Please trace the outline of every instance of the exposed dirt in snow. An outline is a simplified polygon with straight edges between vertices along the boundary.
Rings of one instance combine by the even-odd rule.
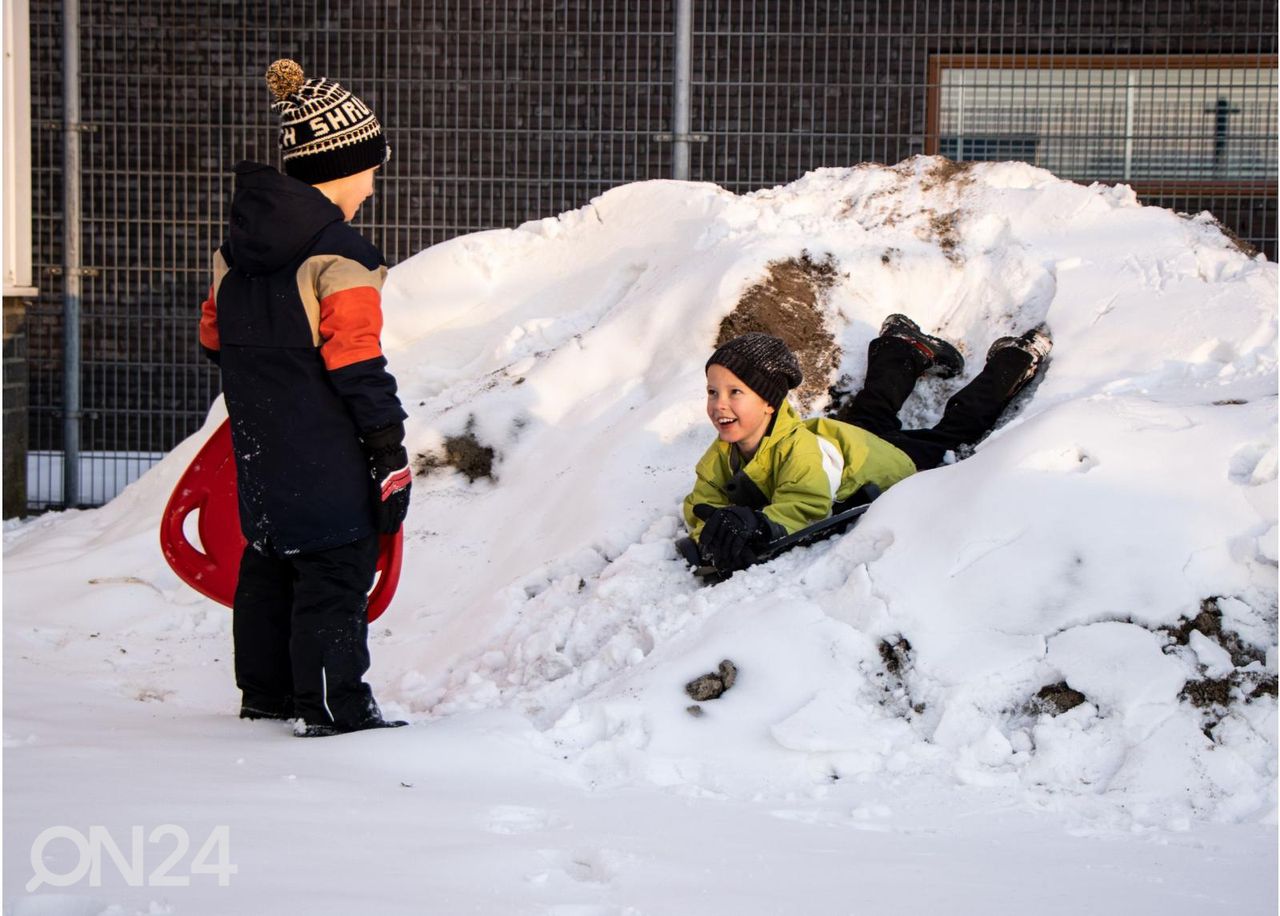
[[[472,482],[481,478],[494,479],[493,467],[497,456],[494,449],[480,442],[476,435],[473,416],[461,434],[444,437],[441,451],[420,453],[415,456],[414,469],[416,476],[424,476],[441,468],[452,467],[458,470]]]
[[[737,677],[737,668],[731,660],[725,659],[719,665],[717,671],[698,677],[686,684],[685,691],[693,699],[699,702],[703,702],[720,697],[733,686]]]
[[[792,395],[804,410],[819,396],[826,393],[831,373],[839,363],[841,354],[825,319],[824,298],[840,278],[839,266],[830,254],[816,261],[807,250],[797,257],[770,262],[764,279],[747,289],[732,312],[721,323],[716,342],[718,346],[742,334],[753,332],[765,332],[781,338],[797,356],[805,379]]]
[[[1188,645],[1193,632],[1197,631],[1221,645],[1230,655],[1233,664],[1239,667],[1246,667],[1252,662],[1262,662],[1266,654],[1257,647],[1247,643],[1236,633],[1224,628],[1222,611],[1219,605],[1220,597],[1210,597],[1201,602],[1200,613],[1193,618],[1185,618],[1179,626],[1165,630],[1177,645]]]
[[[898,637],[893,643],[888,640],[882,640],[879,645],[879,653],[887,671],[893,675],[899,675],[907,661],[911,650],[910,644],[904,637]]]
[[[1254,246],[1242,238],[1232,229],[1214,217],[1210,216],[1206,213],[1195,216],[1188,214],[1178,214],[1188,219],[1199,219],[1218,229],[1234,248],[1252,259],[1259,254],[1259,250]]]
[[[1053,716],[1059,715],[1080,705],[1086,701],[1084,694],[1069,687],[1065,681],[1061,681],[1054,684],[1048,685],[1040,689],[1028,705],[1028,710],[1032,715],[1044,713]]]
[[[1210,678],[1188,681],[1179,696],[1201,708],[1212,708],[1216,706],[1226,707],[1231,701],[1232,697],[1233,678]]]
[[[943,213],[930,212],[928,221],[929,235],[939,246],[947,258],[954,263],[963,260],[958,250],[961,242],[960,227],[962,214],[960,210],[953,210]]]
[[[967,161],[963,162],[958,162],[942,157],[935,157],[932,164],[925,173],[920,184],[921,191],[931,191],[941,186],[950,184],[957,190],[961,190],[971,185],[973,181],[972,169],[976,163]]]

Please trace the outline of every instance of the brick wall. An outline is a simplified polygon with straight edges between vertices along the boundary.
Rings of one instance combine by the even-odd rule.
[[[371,104],[386,127],[394,155],[357,224],[396,262],[447,237],[571,210],[618,183],[670,176],[670,147],[651,138],[670,129],[673,9],[663,1],[403,0],[399,3],[221,0],[100,0],[82,5],[83,114],[96,130],[84,136],[84,247],[86,264],[101,272],[84,284],[84,448],[165,450],[197,428],[217,389],[217,377],[197,355],[193,321],[207,285],[208,256],[220,240],[233,163],[243,157],[275,162],[275,127],[261,73],[274,57],[293,56],[312,74],[336,77]],[[1185,0],[1032,0],[995,4],[981,0],[883,0],[854,4],[836,0],[698,0],[694,13],[693,128],[712,138],[692,150],[693,177],[742,191],[788,182],[815,167],[898,160],[924,149],[928,55],[941,53],[1092,54],[1275,53],[1275,2],[1192,3]],[[60,133],[40,125],[61,118],[61,0],[31,0],[34,249],[42,296],[30,312],[33,444],[44,449],[60,447],[61,284],[44,271],[61,263]],[[1275,257],[1275,194],[1262,198],[1147,199],[1182,209],[1207,209]]]

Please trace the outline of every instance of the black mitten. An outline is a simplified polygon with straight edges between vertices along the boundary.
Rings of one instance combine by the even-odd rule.
[[[743,569],[756,562],[756,548],[766,541],[770,529],[767,521],[759,511],[741,506],[714,508],[703,504],[694,507],[694,514],[706,521],[699,538],[699,545],[704,559],[719,571],[726,572]]]
[[[407,452],[402,443],[404,435],[403,424],[398,423],[367,433],[363,438],[372,484],[377,530],[383,534],[394,534],[401,526],[408,512],[412,476],[409,468]]]

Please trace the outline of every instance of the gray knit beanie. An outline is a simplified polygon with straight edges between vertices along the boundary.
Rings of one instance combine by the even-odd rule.
[[[281,118],[280,145],[285,173],[309,184],[318,184],[356,174],[387,162],[389,149],[378,120],[369,107],[337,82],[323,78],[306,78],[301,66],[288,58],[272,62],[264,77],[275,99],[272,108]]]
[[[796,357],[781,339],[765,333],[753,332],[737,337],[720,346],[707,362],[706,369],[715,363],[731,371],[764,400],[777,410],[789,391],[803,381],[802,371]]]

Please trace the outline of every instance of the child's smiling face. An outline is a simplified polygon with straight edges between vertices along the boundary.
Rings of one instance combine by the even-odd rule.
[[[712,364],[707,369],[707,414],[717,431],[720,440],[736,445],[745,456],[753,455],[764,435],[775,411],[773,407],[751,389],[734,373],[722,365]]]

